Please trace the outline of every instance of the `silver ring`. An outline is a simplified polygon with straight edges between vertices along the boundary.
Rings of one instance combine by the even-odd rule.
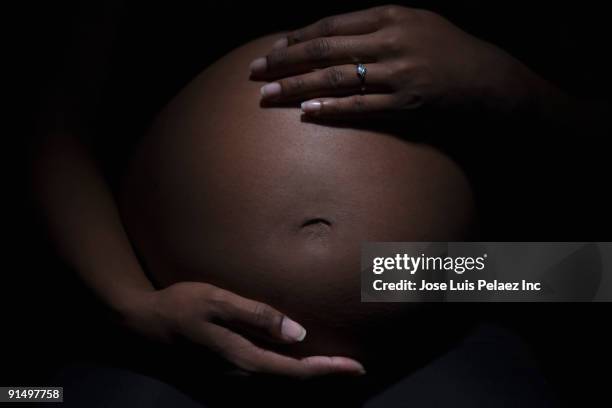
[[[359,63],[356,67],[356,71],[357,75],[361,82],[361,88],[362,92],[364,91],[365,87],[365,83],[367,71],[366,65]]]

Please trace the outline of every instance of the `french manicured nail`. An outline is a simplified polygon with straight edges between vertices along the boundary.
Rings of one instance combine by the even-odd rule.
[[[355,364],[355,367],[352,367],[353,371],[353,374],[358,376],[365,375],[366,373],[366,371],[364,367],[359,364]]]
[[[284,48],[288,46],[288,41],[287,37],[283,37],[279,39],[273,44],[273,49],[277,49]]]
[[[260,74],[265,72],[267,68],[267,60],[265,57],[261,57],[256,59],[251,62],[250,67],[251,73],[256,74]]]
[[[336,359],[337,363],[342,366],[346,368],[351,370],[354,373],[358,375],[363,375],[367,372],[366,371],[362,364],[356,360],[339,357],[332,357],[332,360]]]
[[[317,112],[321,110],[322,104],[320,101],[306,101],[301,104],[301,108],[304,113],[313,113]]]
[[[280,96],[281,92],[281,86],[280,84],[276,82],[272,82],[265,85],[261,87],[260,91],[263,98],[269,99],[270,98],[274,98]]]
[[[303,341],[306,335],[306,331],[301,325],[287,317],[284,317],[281,326],[281,331],[283,335],[288,338],[297,341]]]

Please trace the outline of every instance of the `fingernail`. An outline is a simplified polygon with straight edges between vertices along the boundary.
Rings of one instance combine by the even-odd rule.
[[[260,91],[263,98],[273,98],[279,96],[281,93],[281,85],[276,82],[272,82],[274,83],[269,83],[261,87]]]
[[[283,319],[281,327],[281,331],[283,335],[288,338],[297,341],[303,341],[306,335],[306,331],[301,325],[296,322],[285,316]]]
[[[288,41],[287,37],[283,37],[279,39],[273,44],[273,49],[277,49],[287,47],[288,45]]]
[[[256,59],[251,62],[250,67],[251,73],[256,74],[260,74],[265,72],[267,68],[267,60],[265,57],[261,57]]]
[[[356,375],[362,375],[366,374],[366,371],[362,364],[357,361],[353,360],[351,360],[348,365],[352,367],[351,368]]]
[[[321,110],[322,105],[320,101],[306,101],[301,104],[301,108],[304,113],[313,113],[318,111]]]

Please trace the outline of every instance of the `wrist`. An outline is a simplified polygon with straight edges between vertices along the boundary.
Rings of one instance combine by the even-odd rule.
[[[146,337],[164,341],[168,338],[166,325],[159,306],[159,291],[152,288],[148,289],[125,290],[115,296],[114,300],[110,302],[112,311],[119,324]]]
[[[573,101],[567,94],[550,82],[541,77],[520,62],[520,67],[517,75],[519,79],[521,92],[520,97],[516,103],[516,113],[525,118],[529,119],[533,119],[539,122],[554,124],[571,120],[573,109]]]
[[[492,96],[490,99],[493,106],[489,106],[493,112],[506,116],[522,116],[531,114],[536,111],[539,98],[534,89],[540,86],[537,76],[523,64],[509,55],[505,55],[501,63],[498,64],[497,71],[497,77],[493,79],[491,89]]]
[[[123,290],[113,293],[108,302],[113,312],[121,319],[129,319],[136,318],[140,315],[146,313],[153,308],[153,298],[156,291],[152,288],[141,289]]]
[[[472,83],[477,85],[473,88],[478,91],[473,95],[481,100],[476,104],[484,107],[486,111],[496,116],[536,118],[549,115],[551,101],[559,101],[563,94],[560,90],[538,75],[522,62],[503,50],[489,43],[483,43],[485,48],[481,51],[478,65],[481,69],[476,70],[477,74],[473,79]]]

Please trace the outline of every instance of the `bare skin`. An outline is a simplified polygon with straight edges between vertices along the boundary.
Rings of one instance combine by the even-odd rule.
[[[365,339],[387,339],[396,332],[367,333],[377,324],[405,321],[411,310],[405,306],[360,303],[360,245],[362,241],[464,240],[471,224],[472,205],[470,188],[460,169],[447,157],[430,147],[394,136],[371,130],[325,126],[301,121],[299,108],[263,108],[258,104],[260,83],[249,80],[248,62],[269,47],[279,36],[269,36],[244,45],[212,65],[193,81],[165,109],[141,145],[125,181],[121,208],[125,225],[148,270],[160,286],[171,288],[179,282],[205,282],[280,309],[307,328],[306,340],[282,351],[300,357],[316,354],[352,357],[362,362],[374,359],[375,351]]]
[[[439,14],[430,11],[391,4],[328,17],[287,33],[250,63],[253,77],[270,81],[262,90],[262,99],[272,103],[299,102],[305,114],[315,117],[344,117],[357,118],[369,113],[380,113],[401,118],[410,110],[425,106],[430,108],[466,110],[469,106],[494,115],[534,118],[552,127],[567,127],[594,132],[603,125],[608,130],[606,115],[611,109],[607,102],[574,98],[534,72],[527,66],[502,49],[467,33]],[[366,81],[362,84],[355,72],[355,62],[363,62],[367,68]]]
[[[231,330],[212,323],[224,321],[248,327],[257,335],[282,343],[294,343],[304,337],[302,327],[280,311],[209,284],[181,284],[165,290],[158,290],[145,274],[126,233],[111,189],[88,147],[92,131],[82,124],[96,115],[99,94],[106,78],[110,45],[113,41],[115,22],[115,3],[90,3],[86,7],[95,23],[82,28],[83,35],[78,39],[83,48],[72,54],[58,80],[49,91],[47,106],[40,120],[41,132],[33,150],[33,186],[42,215],[47,222],[50,237],[56,245],[58,253],[114,314],[118,321],[135,331],[157,341],[171,342],[179,338],[187,339],[220,355],[232,364],[247,371],[301,378],[331,374],[360,375],[365,370],[357,361],[333,356],[311,356],[301,359],[289,358],[257,347]]]
[[[463,236],[465,225],[454,225],[449,220],[462,220],[470,206],[468,197],[449,193],[463,190],[464,181],[452,163],[431,149],[401,141],[381,133],[319,128],[299,122],[298,110],[273,110],[265,114],[246,102],[260,98],[259,84],[246,82],[249,61],[269,55],[276,40],[289,49],[303,42],[335,37],[335,33],[316,30],[335,26],[326,19],[303,31],[267,39],[239,50],[210,69],[179,97],[161,120],[139,162],[145,165],[166,156],[164,163],[179,164],[171,170],[156,169],[168,185],[186,200],[161,201],[164,218],[149,226],[165,230],[185,245],[138,240],[137,244],[162,287],[180,278],[212,281],[175,284],[159,291],[148,278],[134,252],[110,190],[84,144],[89,131],[79,126],[83,112],[96,113],[96,86],[103,82],[106,61],[101,51],[108,48],[112,33],[89,33],[82,38],[81,61],[70,61],[65,67],[77,67],[84,72],[67,72],[61,85],[64,99],[49,101],[51,116],[63,117],[58,123],[46,126],[44,139],[38,146],[34,175],[36,192],[59,252],[110,309],[134,330],[164,342],[182,336],[213,350],[245,370],[303,377],[332,373],[360,374],[363,367],[353,360],[324,357],[311,360],[285,359],[244,343],[229,326],[247,326],[261,337],[290,341],[282,328],[290,316],[309,329],[304,348],[317,349],[317,328],[299,306],[311,301],[313,293],[325,298],[333,287],[316,283],[340,269],[344,290],[357,284],[348,272],[356,267],[343,262],[355,256],[354,242],[365,237],[408,239]],[[459,106],[479,96],[472,93],[458,93],[435,78],[456,77],[458,64],[442,59],[427,58],[436,41],[474,40],[431,13],[418,20],[429,24],[399,25],[412,12],[397,8],[383,8],[390,18],[378,30],[394,31],[395,52],[376,56],[407,68],[411,54],[406,52],[415,41],[428,47],[419,47],[421,72],[448,74],[421,78],[432,87],[412,88],[400,80],[402,71],[380,81],[393,85],[396,95],[408,95],[415,91],[436,90],[422,95],[425,102],[445,100],[445,94]],[[502,107],[520,105],[526,89],[532,103],[526,106],[550,121],[587,126],[595,112],[608,111],[569,101],[538,79],[528,74],[528,81],[510,89],[521,91],[517,100],[507,87],[492,87]],[[243,243],[244,255],[254,255],[243,263],[234,255],[203,258],[202,247],[209,252],[222,241]],[[313,86],[306,93],[296,92],[290,99],[300,101],[327,96],[325,82],[303,82]],[[255,265],[245,273],[274,281],[280,289],[274,292],[254,279],[244,280],[227,269],[244,271],[245,264]],[[129,209],[141,205],[136,200],[126,199],[125,212],[132,236],[138,238],[138,220]],[[279,72],[269,72],[265,79],[291,80],[291,65],[277,58]],[[213,217],[224,206],[237,217],[226,231],[223,217]],[[241,201],[222,186],[234,184],[253,200]],[[291,278],[305,286],[294,303],[289,295]],[[351,354],[350,342],[339,339],[332,348]],[[143,193],[152,194],[135,170],[132,179]],[[242,296],[214,285],[244,288]],[[177,130],[179,144],[174,146],[167,134]],[[385,105],[391,112],[400,113],[405,105]],[[330,320],[349,322],[349,317],[331,314]],[[321,112],[335,113],[331,99]],[[489,64],[472,67],[475,73],[488,70]],[[276,177],[239,177],[244,172]],[[233,141],[214,144],[218,157],[208,149],[213,141]],[[384,214],[400,214],[406,225]],[[466,92],[475,84],[461,77]],[[108,20],[89,27],[112,27]],[[94,6],[91,15],[108,17]],[[295,151],[309,151],[309,156],[295,157]],[[427,193],[423,179],[434,182]],[[211,190],[217,193],[212,201],[205,201]],[[190,186],[196,174],[202,185]],[[330,340],[342,331],[328,330]],[[228,326],[221,332],[212,321]],[[257,300],[269,299],[276,308]],[[551,95],[563,104],[549,103]],[[184,223],[173,227],[172,217]],[[418,190],[420,200],[414,200],[414,189]],[[152,154],[156,146],[166,151]],[[163,248],[165,252],[153,254],[155,248]],[[411,162],[418,171],[405,168]],[[206,92],[208,100],[203,102],[201,92]],[[225,73],[234,81],[224,82]],[[210,170],[220,170],[215,178]],[[305,280],[312,273],[317,279]],[[249,234],[242,225],[250,225]],[[389,48],[373,47],[382,52]],[[211,157],[207,164],[200,159]]]

